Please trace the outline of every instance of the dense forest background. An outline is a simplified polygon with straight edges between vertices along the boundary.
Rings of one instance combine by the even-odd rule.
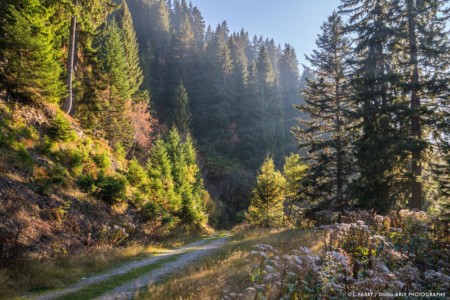
[[[173,100],[178,86],[184,84],[188,94],[191,117],[190,130],[195,138],[202,157],[203,173],[210,191],[217,200],[222,217],[218,223],[223,225],[229,222],[234,222],[236,213],[240,211],[242,216],[248,205],[255,174],[265,155],[269,153],[274,156],[276,162],[280,166],[285,155],[297,150],[297,143],[290,131],[296,124],[295,118],[301,115],[294,109],[294,105],[300,104],[300,80],[298,63],[295,51],[291,45],[278,46],[274,40],[257,36],[251,37],[244,29],[239,32],[230,33],[225,21],[214,28],[206,27],[200,11],[185,1],[177,1],[172,4],[165,1],[129,1],[130,10],[133,16],[138,39],[141,46],[141,60],[146,71],[146,85],[152,92],[154,107],[159,121],[169,126],[181,122],[178,103]]]

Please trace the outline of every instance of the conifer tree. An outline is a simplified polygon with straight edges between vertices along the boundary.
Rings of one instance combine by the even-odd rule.
[[[181,82],[177,89],[175,94],[174,103],[175,110],[174,115],[174,121],[177,128],[179,132],[182,136],[186,136],[190,132],[191,114],[189,104],[189,100],[187,92],[182,82]]]
[[[123,0],[122,5],[120,10],[119,23],[122,33],[122,37],[123,45],[125,52],[125,57],[127,68],[127,75],[129,84],[130,94],[134,96],[140,89],[141,85],[143,81],[143,74],[140,66],[139,55],[139,46],[137,40],[136,34],[134,29],[132,17],[128,7],[127,3]]]
[[[353,70],[351,75],[354,94],[355,113],[352,118],[360,133],[355,139],[355,154],[358,177],[351,185],[352,194],[357,199],[360,206],[366,208],[374,208],[379,211],[389,210],[400,198],[405,189],[401,182],[405,176],[404,164],[405,153],[402,149],[402,137],[407,135],[403,121],[403,114],[407,109],[407,104],[395,89],[390,89],[399,79],[395,72],[397,67],[392,50],[398,46],[398,40],[393,37],[391,33],[391,12],[390,1],[384,0],[376,0],[372,2],[361,0],[342,0],[341,12],[350,16],[346,30],[353,34],[354,49],[355,55],[351,61]]]
[[[301,192],[301,182],[304,178],[307,172],[308,166],[302,163],[301,156],[295,153],[291,153],[290,155],[285,157],[285,160],[283,168],[283,174],[286,180],[286,191],[285,208],[287,209],[286,216],[288,220],[292,223],[292,220],[296,213],[296,207],[302,199],[298,196]]]
[[[102,63],[102,71],[105,75],[107,100],[106,106],[103,113],[102,126],[105,131],[107,138],[113,146],[120,144],[126,148],[130,145],[123,145],[128,142],[133,135],[132,127],[130,121],[126,118],[127,106],[127,102],[131,97],[131,93],[130,84],[128,80],[127,63],[125,53],[123,46],[121,31],[114,19],[112,22],[108,23],[102,32],[100,39],[100,51],[99,55]]]
[[[147,164],[147,170],[150,178],[152,190],[156,202],[161,204],[165,209],[172,213],[178,213],[181,208],[181,198],[175,191],[175,183],[172,174],[172,163],[166,149],[166,146],[162,138],[157,139],[152,148],[150,158]]]
[[[281,55],[279,64],[280,74],[280,83],[279,81],[281,95],[283,104],[284,126],[284,130],[286,137],[285,146],[283,147],[286,151],[293,151],[297,148],[295,139],[291,133],[291,128],[295,127],[297,122],[296,120],[299,116],[298,110],[294,109],[294,105],[300,105],[300,79],[298,66],[299,64],[295,50],[290,44],[286,44]]]
[[[431,143],[425,132],[431,130],[438,136],[440,130],[435,126],[440,123],[442,108],[443,100],[448,89],[449,77],[444,71],[449,66],[448,55],[450,48],[449,41],[446,36],[448,32],[447,25],[450,16],[445,16],[445,12],[448,7],[443,0],[427,0],[423,1],[407,0],[394,0],[392,4],[394,14],[392,27],[395,36],[402,44],[398,55],[403,57],[399,70],[402,79],[399,83],[405,98],[409,99],[409,109],[407,118],[410,123],[410,133],[405,140],[407,151],[410,152],[411,178],[411,193],[409,204],[411,208],[422,209],[424,202],[424,193],[423,188],[424,178],[423,174],[424,151],[429,149]]]
[[[285,197],[285,191],[286,181],[281,172],[275,170],[273,159],[267,155],[257,175],[257,182],[252,194],[251,203],[249,209],[249,214],[250,222],[256,225],[267,227],[281,225],[284,213],[283,212],[283,204]]]
[[[338,208],[342,211],[347,201],[346,188],[349,182],[349,177],[352,173],[351,164],[352,166],[349,130],[349,120],[346,113],[350,108],[349,85],[346,78],[348,70],[346,63],[349,53],[349,40],[344,36],[343,23],[341,18],[335,11],[322,26],[322,31],[316,42],[318,49],[314,51],[312,55],[307,57],[312,67],[307,69],[316,77],[315,81],[307,81],[307,87],[303,94],[305,105],[298,106],[301,111],[307,115],[296,130],[296,133],[300,143],[300,147],[307,150],[307,160],[310,166],[305,181],[305,188],[304,193],[306,197],[317,205]]]
[[[2,68],[1,72],[6,84],[7,88],[14,94],[36,102],[45,102],[58,103],[64,94],[64,90],[63,83],[61,79],[62,71],[62,66],[60,62],[62,55],[56,44],[57,38],[55,34],[56,25],[51,21],[54,13],[54,7],[45,5],[45,1],[37,0],[24,0],[18,6],[10,4],[7,9],[6,23],[2,27],[4,34],[4,50],[2,55],[6,63]]]
[[[102,62],[99,56],[99,42],[101,35],[101,28],[105,23],[108,16],[115,7],[109,0],[77,0],[77,6],[69,5],[70,17],[77,16],[76,37],[76,49],[74,59],[73,90],[73,98],[74,115],[81,123],[85,130],[91,130],[95,131],[100,128],[101,116],[105,109],[106,105],[106,101],[104,93],[105,88],[106,74],[102,72]]]

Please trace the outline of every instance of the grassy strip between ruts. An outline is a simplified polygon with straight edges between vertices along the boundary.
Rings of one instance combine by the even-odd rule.
[[[122,285],[147,273],[153,270],[157,269],[161,267],[165,264],[174,261],[181,255],[188,252],[183,252],[158,261],[152,264],[134,269],[129,272],[111,277],[108,279],[103,281],[96,284],[90,285],[74,293],[69,294],[58,297],[57,299],[64,300],[81,300],[92,299],[96,297],[100,296],[106,292],[111,290]]]

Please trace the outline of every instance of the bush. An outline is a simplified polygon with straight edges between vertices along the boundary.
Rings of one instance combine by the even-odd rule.
[[[125,178],[118,174],[114,174],[116,175],[111,175],[103,176],[98,179],[96,184],[98,188],[96,192],[100,199],[102,199],[107,202],[111,204],[119,202],[125,198],[126,192],[127,182]]]
[[[77,136],[73,129],[72,128],[70,123],[61,112],[58,112],[55,117],[52,123],[53,125],[50,130],[50,134],[54,139],[66,142],[70,142],[76,140]]]
[[[427,292],[445,293],[450,287],[448,255],[448,242],[435,240],[437,226],[427,213],[405,210],[387,216],[373,215],[366,212],[350,213],[344,216],[348,223],[338,223],[321,227],[326,231],[326,254],[320,258],[307,248],[301,248],[286,254],[280,252],[269,245],[257,245],[252,253],[254,258],[250,273],[252,285],[249,289],[260,299],[308,299],[312,298],[345,299],[350,294],[370,293],[374,294],[404,292],[410,293]],[[236,297],[229,295],[226,299],[236,299]]]
[[[127,177],[127,178],[131,185],[135,187],[139,187],[140,185],[145,183],[148,179],[147,173],[144,169],[136,159],[134,159],[129,162]]]
[[[86,192],[94,195],[97,189],[96,184],[96,180],[92,174],[86,174],[88,175],[84,175],[79,178],[78,184],[82,190]]]
[[[66,179],[68,178],[68,173],[66,168],[59,164],[56,164],[52,169],[50,172],[51,176],[51,180],[52,184],[57,185],[62,185],[66,183]]]
[[[93,159],[94,161],[101,170],[105,170],[111,167],[112,162],[107,152],[102,152],[95,155],[94,155]]]
[[[82,171],[83,163],[87,161],[89,157],[89,155],[86,149],[77,147],[79,148],[72,148],[65,151],[66,158],[68,167],[75,176],[80,175]]]
[[[25,164],[33,164],[34,160],[33,159],[29,153],[27,149],[23,143],[17,143],[14,145],[14,149],[17,153],[19,160]]]

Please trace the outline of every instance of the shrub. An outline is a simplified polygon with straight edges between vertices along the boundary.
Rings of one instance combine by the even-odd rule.
[[[94,195],[97,189],[96,183],[96,179],[94,178],[93,174],[85,174],[87,175],[82,175],[79,179],[78,184],[82,190],[86,192]]]
[[[50,134],[54,139],[66,142],[70,142],[76,140],[77,136],[73,129],[72,128],[70,123],[61,112],[58,112],[55,117],[52,123],[52,126],[50,130]]]
[[[86,149],[78,147],[79,148],[71,148],[66,150],[65,152],[67,164],[69,168],[74,175],[80,175],[82,171],[83,163],[87,161],[89,157],[89,155]]]
[[[149,180],[148,179],[147,173],[141,165],[136,159],[132,159],[129,163],[127,175],[127,178],[130,184],[135,187],[139,187],[142,184]]]
[[[20,161],[23,163],[28,165],[33,164],[34,161],[27,149],[23,143],[16,143],[13,148],[17,153],[17,155]]]
[[[304,248],[284,254],[269,245],[257,245],[252,253],[254,259],[250,271],[251,286],[246,291],[252,291],[253,295],[252,299],[310,299],[314,298],[345,299],[349,294],[374,293],[372,294],[404,292],[411,293],[434,292],[444,296],[450,287],[448,255],[448,243],[435,240],[436,235],[433,231],[437,230],[433,220],[426,213],[404,210],[386,216],[372,215],[368,212],[347,214],[344,218],[357,221],[323,226],[327,237],[326,253],[321,257],[314,255],[310,249]],[[236,299],[236,293],[230,293],[224,299]]]
[[[101,170],[105,170],[109,168],[110,168],[112,163],[108,153],[106,152],[102,152],[95,155],[94,155],[93,159],[94,161]]]
[[[118,174],[113,174],[115,175],[110,175],[102,176],[98,179],[96,184],[98,188],[96,193],[100,198],[107,202],[111,204],[119,202],[125,197],[126,193],[127,181],[123,176]]]

